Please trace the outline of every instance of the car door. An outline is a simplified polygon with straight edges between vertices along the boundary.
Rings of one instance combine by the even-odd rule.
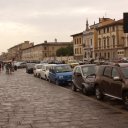
[[[113,67],[112,70],[112,79],[110,87],[110,91],[111,95],[118,97],[122,98],[121,97],[122,87],[122,83],[120,74],[117,68]],[[114,81],[114,77],[118,77],[120,79],[115,80]]]
[[[82,89],[83,78],[82,75],[81,68],[80,67],[76,67],[76,68],[73,75],[73,80],[74,80],[77,87],[81,89]]]
[[[44,74],[45,68],[44,64],[42,67],[41,76],[43,78],[45,78]]]
[[[56,74],[55,67],[52,67],[50,70],[49,75],[49,79],[50,77],[51,81],[55,82],[56,80]]]
[[[103,92],[109,94],[110,94],[110,86],[111,82],[110,82],[112,78],[111,77],[111,69],[113,69],[109,66],[106,66],[104,70],[103,75],[101,79],[101,85],[100,85]]]

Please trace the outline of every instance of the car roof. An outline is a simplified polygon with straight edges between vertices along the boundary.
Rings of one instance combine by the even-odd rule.
[[[64,66],[68,65],[71,66],[68,64],[57,64],[52,66],[57,66],[55,67],[60,66]]]
[[[42,65],[44,64],[35,64],[35,66]]]
[[[55,64],[43,64],[43,66],[53,66],[57,64]]]
[[[74,67],[79,67],[92,66],[98,66],[95,64],[86,64],[82,65],[78,65]]]
[[[115,66],[122,67],[128,67],[128,63],[116,63]]]

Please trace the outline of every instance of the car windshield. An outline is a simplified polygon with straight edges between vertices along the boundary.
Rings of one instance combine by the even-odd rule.
[[[82,68],[82,72],[84,76],[88,76],[89,75],[97,73],[96,72],[96,66],[83,66]]]
[[[52,66],[46,66],[46,70],[49,70],[51,67]]]
[[[122,67],[121,70],[125,78],[128,79],[128,67]]]
[[[37,69],[41,69],[42,67],[42,65],[37,65]]]
[[[68,65],[64,65],[62,66],[56,66],[56,71],[57,73],[66,72],[71,72],[72,70],[70,66]]]

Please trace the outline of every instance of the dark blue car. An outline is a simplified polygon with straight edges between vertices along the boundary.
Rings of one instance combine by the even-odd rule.
[[[71,65],[65,64],[57,64],[59,65],[52,66],[50,70],[49,71],[49,82],[54,82],[58,85],[62,85],[67,83],[67,84],[71,82],[72,80],[72,73],[73,75],[72,70],[70,66]]]

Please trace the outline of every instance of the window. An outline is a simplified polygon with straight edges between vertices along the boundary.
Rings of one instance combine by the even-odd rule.
[[[99,35],[101,33],[99,29]]]
[[[77,41],[75,38],[75,45]]]
[[[102,75],[109,77],[111,77],[111,68],[109,67],[105,67],[104,74]]]
[[[97,73],[96,72],[96,67],[94,66],[86,66],[82,67],[82,72],[84,76],[88,76],[89,75]]]
[[[81,38],[79,40],[81,45]]]
[[[90,46],[92,46],[92,39],[90,39]]]
[[[107,48],[109,48],[109,37],[107,37]]]
[[[105,34],[105,28],[103,29],[104,31]]]
[[[81,73],[81,71],[79,67],[78,66],[74,72],[75,73]]]
[[[115,31],[115,26],[112,26],[112,31]]]
[[[99,37],[99,50],[101,47],[101,39]]]
[[[113,48],[115,48],[115,36],[112,37],[113,41]]]
[[[112,71],[112,77],[116,77],[120,75],[119,74],[116,68],[113,68]]]
[[[110,57],[110,53],[108,53],[108,60]]]
[[[104,58],[106,58],[106,53],[104,53]]]
[[[47,47],[44,47],[44,50],[47,50]]]
[[[104,50],[106,47],[106,39],[104,37]]]
[[[109,27],[107,27],[107,34],[109,31]]]
[[[45,57],[47,57],[47,53],[45,53]]]
[[[80,49],[80,55],[82,52],[81,47]]]
[[[77,39],[77,45],[79,42],[78,37]]]

